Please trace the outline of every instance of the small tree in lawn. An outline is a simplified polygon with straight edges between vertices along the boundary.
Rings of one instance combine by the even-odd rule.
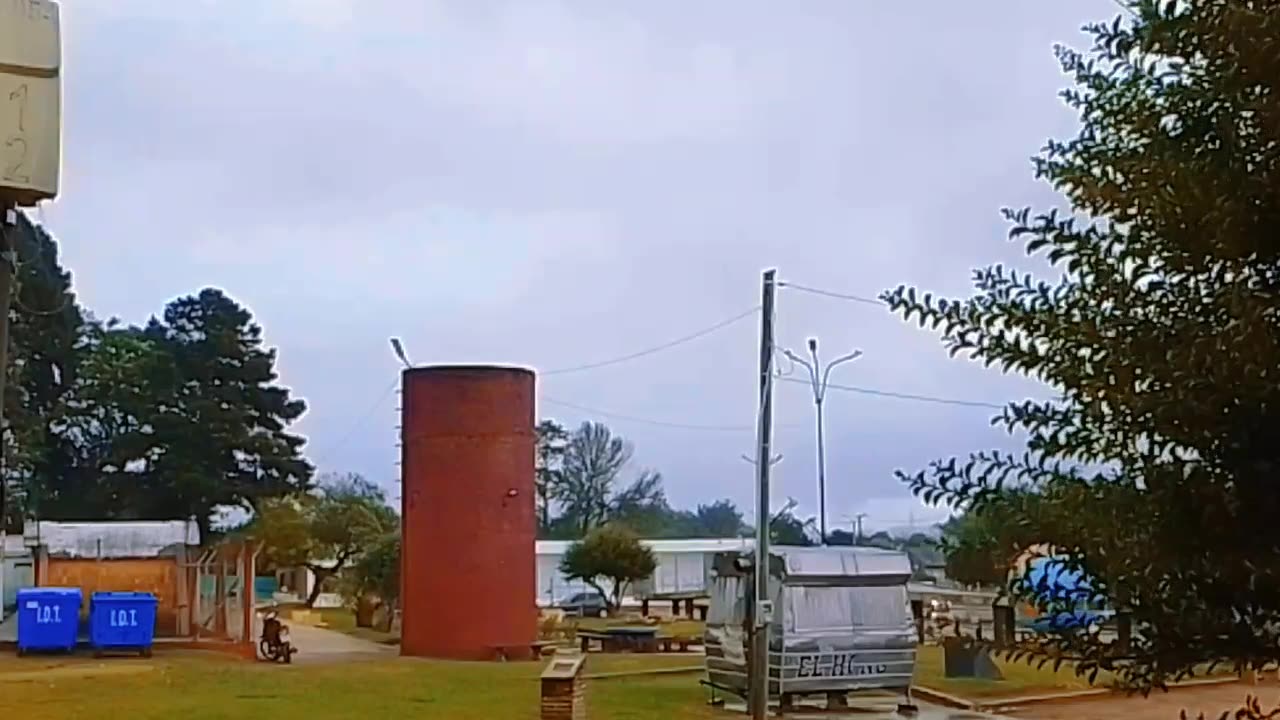
[[[583,581],[599,592],[607,600],[611,613],[618,610],[628,585],[651,576],[656,568],[656,560],[651,550],[642,544],[634,533],[624,527],[616,525],[606,525],[589,532],[584,539],[573,544],[562,559],[560,569],[567,579]],[[612,593],[606,593],[601,583],[606,580],[612,584]]]

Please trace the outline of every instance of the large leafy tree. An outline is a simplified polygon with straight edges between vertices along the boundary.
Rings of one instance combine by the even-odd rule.
[[[666,499],[661,473],[645,469],[631,484],[613,494],[609,503],[609,516],[612,521],[624,524],[636,531],[648,536],[666,536],[675,515]]]
[[[143,335],[164,349],[171,358],[178,381],[172,400],[150,420],[163,450],[151,465],[157,477],[155,506],[192,514],[205,522],[218,505],[237,505],[253,509],[259,500],[307,489],[314,469],[302,455],[303,438],[287,430],[305,411],[305,403],[293,397],[289,389],[276,383],[275,350],[264,346],[261,328],[253,320],[250,312],[217,289],[205,289],[195,296],[183,297],[169,303],[160,319],[152,319]]]
[[[1023,497],[1007,491],[999,502],[983,503],[972,510],[953,517],[943,524],[943,533],[939,547],[945,558],[947,577],[963,584],[1003,587],[1009,579],[1015,558],[1022,552],[1031,549],[1016,542],[1010,544],[1003,532],[1010,526],[1023,521]]]
[[[535,451],[535,478],[536,510],[539,527],[538,532],[540,537],[545,537],[552,529],[552,506],[563,475],[563,463],[569,435],[565,428],[553,420],[544,420],[535,427],[536,440]]]
[[[570,436],[565,453],[560,485],[557,489],[557,499],[561,505],[565,518],[582,536],[592,528],[602,525],[607,521],[614,487],[624,468],[631,460],[633,449],[623,438],[615,436],[607,426],[601,423],[585,422]]]
[[[67,459],[53,427],[60,403],[74,381],[86,318],[71,287],[71,275],[60,264],[57,242],[42,228],[20,213],[13,243],[17,264],[10,313],[10,347],[4,403],[3,470],[0,474],[0,503],[3,517],[10,530],[20,530],[24,515],[32,511],[40,480],[57,476]]]
[[[812,546],[817,544],[816,518],[803,519],[795,513],[796,501],[790,498],[782,509],[773,515],[770,522],[770,542],[777,545],[788,546]]]
[[[948,301],[905,287],[885,295],[896,312],[941,331],[949,351],[1041,380],[1053,389],[1052,398],[1011,404],[997,421],[1027,437],[1025,453],[979,452],[965,460],[946,460],[907,480],[928,499],[945,501],[977,512],[1017,503],[1016,521],[993,528],[1004,548],[1045,546],[1091,577],[1096,590],[1135,619],[1131,647],[1108,644],[1092,633],[1068,633],[1027,649],[1043,656],[1079,658],[1079,670],[1113,669],[1138,688],[1158,686],[1208,660],[1254,665],[1280,660],[1279,494],[1275,484],[1280,462],[1280,92],[1280,3],[1244,0],[1212,0],[1190,3],[1125,2],[1130,12],[1087,29],[1095,42],[1088,53],[1059,49],[1060,62],[1076,84],[1062,96],[1080,115],[1081,131],[1069,141],[1050,141],[1035,161],[1036,173],[1066,197],[1070,211],[1007,211],[1012,237],[1052,264],[1047,279],[997,266],[975,273],[976,296]],[[1044,608],[1051,599],[1024,586],[1011,591]]]
[[[631,460],[634,450],[626,440],[616,435],[603,423],[585,422],[570,435],[565,450],[554,498],[562,509],[557,530],[572,537],[582,537],[593,528],[599,527],[614,519],[629,518],[634,524],[643,525],[666,506],[660,473],[644,470],[629,486],[618,488],[624,471]]]
[[[41,517],[59,519],[123,519],[189,517],[191,512],[174,513],[155,506],[167,494],[151,468],[165,448],[158,444],[154,422],[155,415],[168,411],[176,381],[171,359],[155,342],[144,337],[136,328],[116,328],[93,323],[86,329],[76,376],[49,424],[53,436],[33,489],[39,505],[35,508]]]
[[[694,512],[698,535],[702,537],[719,538],[729,538],[742,536],[745,528],[745,524],[743,514],[731,500],[724,499],[708,504],[699,504]]]
[[[388,631],[393,616],[392,612],[398,603],[400,590],[401,534],[397,531],[385,534],[370,545],[344,574],[344,589],[350,602],[354,605],[357,627],[372,627],[374,613],[381,608],[387,608],[386,618]]]
[[[376,548],[382,553],[389,552],[381,546],[387,536],[399,530],[399,519],[388,505],[383,490],[357,474],[325,475],[313,492],[267,499],[260,502],[256,514],[246,531],[263,541],[263,564],[269,567],[305,567],[315,575],[315,581],[306,600],[308,606],[313,605],[327,582],[361,560],[366,553]]]

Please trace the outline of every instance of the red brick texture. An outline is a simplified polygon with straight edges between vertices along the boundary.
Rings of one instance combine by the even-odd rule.
[[[541,720],[586,720],[587,715],[586,688],[586,681],[580,677],[572,679],[543,679],[541,699]]]
[[[535,376],[530,370],[472,366],[438,366],[408,369],[403,374],[402,417],[402,655],[474,660],[493,659],[496,648],[532,644],[537,638],[534,484]]]

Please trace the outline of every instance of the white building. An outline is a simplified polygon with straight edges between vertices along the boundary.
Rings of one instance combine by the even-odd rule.
[[[0,620],[7,616],[16,606],[16,594],[18,589],[34,585],[34,560],[30,549],[25,545],[22,535],[0,534]]]
[[[712,557],[718,552],[751,550],[754,546],[753,540],[748,538],[710,539],[640,540],[654,552],[657,565],[654,576],[628,589],[627,595],[636,599],[702,595],[708,587]],[[560,561],[573,542],[543,540],[536,542],[538,601],[540,606],[550,606],[580,592],[588,592],[593,589],[582,582],[570,582],[559,570]]]

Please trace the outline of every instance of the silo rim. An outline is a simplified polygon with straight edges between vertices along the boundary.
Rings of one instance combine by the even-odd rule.
[[[403,375],[420,374],[443,373],[462,371],[476,371],[498,373],[511,373],[527,375],[536,375],[536,371],[532,367],[509,364],[483,363],[447,363],[443,364],[421,365],[407,368],[403,371]]]

